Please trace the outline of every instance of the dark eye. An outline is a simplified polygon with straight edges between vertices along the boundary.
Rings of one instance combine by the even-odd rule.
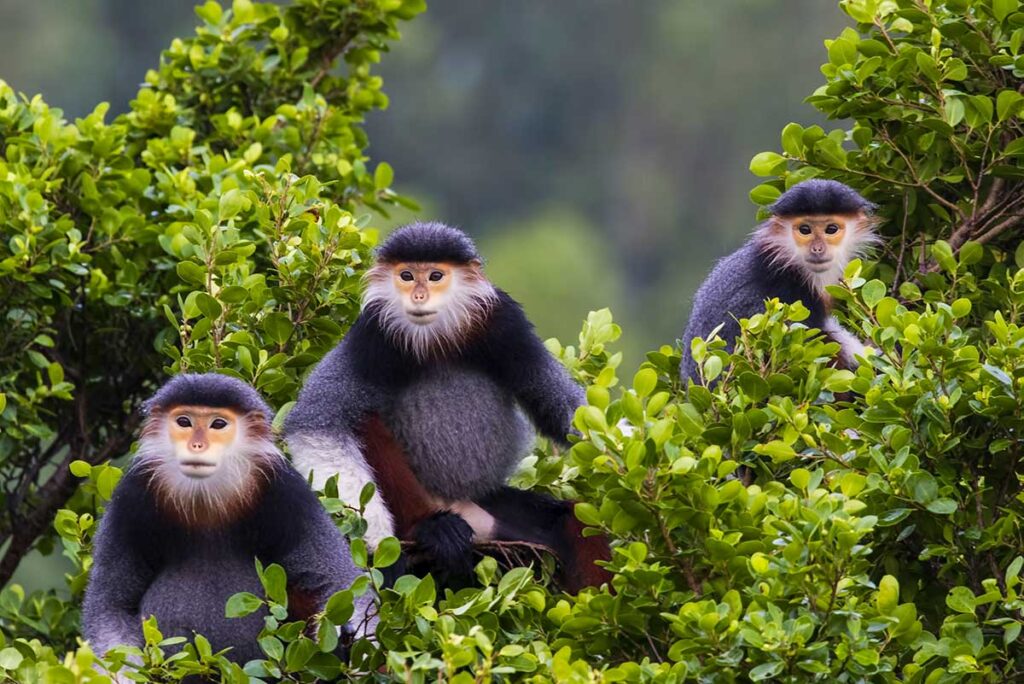
[[[838,225],[833,223],[828,225],[825,230],[826,234],[832,235],[836,234],[840,229]]]
[[[429,276],[429,280],[432,282],[436,282],[440,281],[444,277],[444,273],[439,271],[432,271]]]
[[[210,425],[212,429],[219,430],[224,429],[229,424],[224,419],[220,418],[215,418]]]
[[[187,428],[193,426],[189,418],[185,416],[179,416],[176,420],[177,425],[183,428]]]
[[[807,224],[803,224],[799,226],[799,232],[803,235],[811,235],[812,231],[811,227]]]
[[[410,282],[414,280],[414,276],[412,272],[408,270],[405,270],[400,273],[400,276],[403,281]]]

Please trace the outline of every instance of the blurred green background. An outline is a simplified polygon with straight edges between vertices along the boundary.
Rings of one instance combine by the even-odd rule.
[[[367,121],[373,159],[390,161],[396,171],[395,187],[424,206],[420,216],[459,225],[477,238],[491,278],[523,303],[542,336],[573,342],[587,311],[609,305],[624,328],[622,343],[627,369],[640,361],[644,351],[675,341],[683,330],[692,294],[714,260],[737,246],[753,226],[755,209],[746,195],[755,182],[746,165],[756,152],[777,148],[779,132],[787,122],[822,123],[802,100],[824,81],[817,68],[826,59],[822,40],[837,35],[847,23],[833,0],[428,0],[429,11],[406,27],[403,39],[379,67],[392,105]],[[30,97],[38,93],[72,118],[90,112],[98,101],[110,101],[113,113],[125,110],[147,71],[173,37],[190,33],[196,21],[191,0],[10,0],[0,3],[0,77]],[[25,562],[17,578],[31,588],[62,584],[51,563]],[[384,224],[411,219],[403,214]]]

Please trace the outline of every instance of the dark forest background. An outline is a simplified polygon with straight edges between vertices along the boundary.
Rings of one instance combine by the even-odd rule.
[[[692,293],[716,258],[736,247],[753,225],[755,208],[746,195],[756,181],[746,168],[753,153],[778,147],[778,133],[787,122],[822,123],[802,100],[821,83],[822,36],[835,36],[847,22],[832,1],[812,0],[430,0],[428,12],[406,27],[404,37],[380,68],[392,105],[367,121],[372,156],[395,166],[395,189],[418,200],[421,215],[459,225],[478,238],[492,278],[525,305],[541,334],[572,342],[588,310],[610,306],[625,331],[621,345],[632,367],[646,350],[674,341],[682,330]],[[71,118],[90,112],[98,100],[110,101],[113,115],[126,109],[144,75],[175,35],[187,35],[196,20],[192,0],[141,2],[134,0],[36,0],[0,3],[0,77],[30,97],[38,93]],[[58,572],[32,561],[23,565],[17,579],[31,587],[60,584]],[[405,214],[380,223],[386,227],[411,219]]]

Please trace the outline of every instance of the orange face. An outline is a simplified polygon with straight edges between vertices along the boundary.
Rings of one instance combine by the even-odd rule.
[[[176,458],[183,474],[195,478],[202,478],[213,474],[221,464],[225,453],[234,446],[239,430],[240,415],[231,409],[202,406],[178,406],[172,408],[166,413],[170,438],[174,446]]]
[[[824,216],[816,215],[788,219],[792,233],[793,242],[811,270],[822,271],[829,269],[834,259],[839,255],[848,238],[849,226],[853,225],[857,217],[837,215]]]
[[[400,293],[405,312],[412,322],[420,324],[429,324],[436,318],[438,313],[446,304],[452,287],[454,266],[446,263],[416,262],[418,263],[400,263],[391,267],[395,290]]]

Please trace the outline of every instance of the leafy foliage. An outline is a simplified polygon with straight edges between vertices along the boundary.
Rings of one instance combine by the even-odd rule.
[[[1016,0],[920,2],[852,0],[841,4],[860,27],[829,43],[828,84],[811,101],[831,114],[854,119],[851,133],[786,127],[782,155],[758,154],[751,168],[775,179],[754,190],[754,199],[768,203],[782,187],[814,174],[836,177],[865,188],[889,219],[887,251],[877,263],[853,262],[831,294],[845,323],[874,348],[855,372],[833,367],[837,346],[804,325],[806,307],[769,300],[764,312],[745,320],[732,353],[716,338],[695,341],[692,351],[709,386],[679,384],[679,350],[665,345],[620,384],[619,329],[606,309],[590,314],[576,346],[548,346],[587,388],[588,404],[574,416],[579,438],[566,454],[541,446],[518,475],[518,482],[576,498],[578,518],[613,541],[612,585],[568,596],[550,588],[542,568],[501,571],[491,558],[476,566],[480,586],[440,595],[432,579],[405,577],[383,590],[379,569],[394,561],[397,543],[386,541],[361,585],[336,596],[312,625],[285,622],[284,577],[276,566],[260,569],[266,596],[236,595],[225,609],[239,615],[266,605],[273,616],[260,639],[266,658],[240,666],[230,663],[198,636],[182,647],[148,622],[146,649],[116,652],[104,663],[74,641],[75,604],[9,587],[0,596],[0,670],[11,680],[101,681],[104,668],[137,680],[173,681],[198,672],[232,681],[343,679],[425,681],[818,681],[999,682],[1023,679],[1021,431],[1024,427],[1024,253],[1014,245],[1016,207],[1015,155],[1006,153],[1020,125],[1010,91],[1024,18]],[[146,243],[163,269],[139,269],[139,282],[158,275],[172,285],[152,293],[164,317],[151,335],[174,369],[223,367],[258,385],[280,405],[293,398],[299,373],[335,342],[355,304],[356,280],[372,236],[352,221],[351,207],[390,199],[387,168],[356,195],[337,201],[328,168],[300,177],[284,173],[298,158],[281,155],[279,174],[223,171],[228,155],[188,149],[203,165],[201,199],[181,191],[165,210],[182,214]],[[119,477],[119,469],[86,458],[71,467],[86,482],[54,524],[65,550],[79,565],[69,585],[80,592],[96,517]],[[357,640],[346,663],[335,657],[335,631],[368,583],[380,594],[376,640]],[[358,512],[340,503],[330,483],[322,500],[353,540],[355,562],[368,566]],[[734,476],[741,463],[756,475],[749,486]],[[208,22],[235,21],[204,6]]]
[[[76,488],[67,468],[75,458],[95,465],[128,452],[138,404],[167,372],[220,368],[253,383],[278,407],[294,397],[302,373],[336,342],[358,308],[358,277],[375,234],[366,228],[367,212],[402,200],[389,189],[394,172],[384,162],[369,170],[360,123],[365,112],[388,102],[370,68],[397,33],[396,24],[423,9],[422,0],[301,0],[287,7],[237,0],[228,11],[212,0],[196,10],[203,23],[193,38],[173,41],[125,114],[107,124],[105,104],[71,124],[37,97],[27,101],[0,83],[0,213],[5,235],[0,247],[0,298],[6,334],[0,342],[0,476],[6,484],[1,503],[11,514],[0,521],[0,542],[10,542],[0,563],[0,581],[5,581]],[[338,73],[333,68],[340,57],[346,66]]]

